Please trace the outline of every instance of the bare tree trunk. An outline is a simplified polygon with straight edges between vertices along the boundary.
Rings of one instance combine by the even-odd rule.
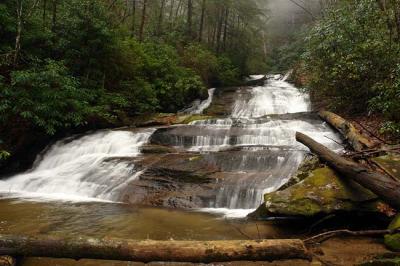
[[[132,14],[131,31],[131,35],[132,37],[135,36],[136,22],[136,0],[132,0]]]
[[[12,256],[37,257],[47,257],[81,259],[83,258],[94,259],[120,260],[142,262],[164,261],[168,262],[184,262],[203,263],[246,260],[257,261],[287,259],[311,259],[302,241],[298,239],[278,240],[249,240],[227,241],[159,241],[145,240],[141,241],[133,240],[80,238],[75,239],[45,236],[33,236],[29,237],[6,235],[0,235],[0,255],[5,254]]]
[[[224,25],[223,42],[223,49],[225,52],[226,48],[226,44],[228,28],[228,24],[229,12],[229,8],[227,7],[225,11],[225,20]]]
[[[218,18],[217,32],[216,37],[216,52],[219,53],[220,51],[220,47],[221,45],[220,40],[221,42],[222,29],[224,13],[222,7],[221,7],[219,11]]]
[[[147,0],[143,0],[142,16],[141,21],[139,36],[139,40],[142,41],[143,41],[144,34],[144,30],[146,19],[146,14]]]
[[[202,2],[201,11],[200,26],[198,40],[200,42],[202,42],[203,30],[204,25],[204,21],[206,5],[206,0],[203,0]]]
[[[55,32],[56,28],[57,20],[57,0],[53,0],[53,1],[52,5],[53,3],[52,10],[53,8],[52,15],[52,32]]]
[[[18,0],[16,1],[17,5],[16,9],[17,17],[17,29],[15,41],[15,48],[13,62],[14,67],[17,66],[19,58],[19,54],[21,49],[21,39],[23,23],[23,17],[22,19],[23,9],[23,0]]]
[[[42,14],[43,25],[46,26],[46,14],[47,4],[47,0],[43,0],[43,16]]]
[[[308,147],[312,152],[319,156],[321,160],[327,163],[331,167],[344,177],[349,178],[374,193],[389,205],[400,211],[400,181],[397,181],[389,177],[366,168],[361,165],[340,156],[302,133],[296,132],[296,140]]]
[[[161,4],[159,16],[158,22],[158,26],[157,33],[159,37],[162,34],[163,30],[163,19],[165,3],[166,0],[161,0]]]
[[[190,40],[193,36],[192,28],[192,24],[193,8],[193,4],[192,0],[186,0],[188,1],[187,12],[187,34]]]

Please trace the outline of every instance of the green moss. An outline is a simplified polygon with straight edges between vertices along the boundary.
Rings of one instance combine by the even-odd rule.
[[[268,213],[272,213],[281,215],[300,216],[312,216],[321,213],[330,213],[336,211],[371,210],[375,210],[374,205],[369,202],[377,198],[375,195],[353,182],[346,181],[338,177],[334,171],[326,167],[324,168],[318,168],[312,171],[303,181],[284,190],[270,193],[264,195],[265,203]]]
[[[357,266],[400,266],[400,258],[398,257],[394,258],[388,258],[376,259],[366,262],[360,264]]]
[[[400,251],[400,234],[394,234],[392,235],[385,235],[384,238],[384,242],[386,246],[390,249],[394,251]]]
[[[202,115],[190,115],[186,116],[182,116],[178,118],[178,123],[183,124],[188,124],[194,121],[203,120],[212,119],[213,117],[214,116]]]

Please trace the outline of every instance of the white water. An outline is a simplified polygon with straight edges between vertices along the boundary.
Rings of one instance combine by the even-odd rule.
[[[126,184],[138,177],[141,172],[136,172],[132,159],[140,154],[139,150],[140,146],[146,143],[154,130],[146,130],[136,133],[128,131],[115,131],[107,130],[88,135],[75,139],[65,139],[54,144],[42,155],[38,157],[32,169],[25,173],[17,175],[0,182],[0,192],[12,196],[16,193],[24,197],[36,197],[49,199],[78,200],[76,201],[99,199],[117,201],[120,194],[120,190],[124,188]],[[112,160],[126,156],[127,160]]]
[[[216,199],[206,211],[224,214],[229,217],[235,217],[244,216],[262,203],[263,194],[276,190],[288,181],[291,176],[297,169],[304,157],[305,153],[309,149],[295,141],[295,132],[297,131],[307,134],[317,141],[337,151],[342,150],[340,137],[321,121],[311,121],[295,119],[286,120],[269,118],[268,115],[297,113],[311,111],[309,96],[285,81],[290,74],[283,76],[279,75],[269,76],[264,86],[254,87],[245,92],[238,90],[238,97],[233,105],[231,118],[225,119],[217,119],[194,122],[190,125],[197,127],[188,149],[192,151],[219,151],[234,146],[255,147],[250,151],[256,151],[265,146],[288,148],[293,151],[284,151],[279,155],[260,161],[261,157],[256,158],[258,163],[268,164],[268,169],[264,169],[262,173],[253,173],[243,169],[242,177],[235,179],[232,183],[226,181],[218,193]],[[177,146],[188,146],[188,136],[177,137]],[[238,168],[249,165],[248,158],[244,156]],[[250,77],[255,80],[261,76]]]
[[[212,102],[215,90],[215,88],[212,88],[208,90],[208,97],[207,99],[203,101],[197,100],[192,103],[190,107],[182,111],[180,111],[180,113],[189,114],[201,114],[205,111],[204,110],[208,108]]]
[[[307,112],[311,110],[309,97],[308,94],[302,93],[296,88],[283,80],[268,79],[265,86],[261,86],[250,89],[251,99],[249,100],[243,95],[240,94],[234,105],[232,113],[232,117],[239,118],[252,118],[261,117],[270,114],[281,114],[303,112]]]

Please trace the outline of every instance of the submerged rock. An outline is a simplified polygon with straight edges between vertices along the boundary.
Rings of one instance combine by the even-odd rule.
[[[258,216],[282,215],[287,216],[312,216],[323,213],[331,213],[337,211],[374,211],[377,198],[374,194],[352,181],[348,181],[338,177],[334,171],[326,167],[324,168],[318,168],[314,170],[301,182],[281,191],[269,193],[264,196],[265,202],[263,207],[258,212]]]

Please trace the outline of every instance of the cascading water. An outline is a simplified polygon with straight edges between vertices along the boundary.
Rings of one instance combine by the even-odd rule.
[[[154,129],[134,133],[129,131],[114,131],[110,130],[98,132],[75,139],[66,139],[59,141],[53,145],[42,155],[38,157],[32,169],[25,173],[17,175],[0,182],[0,192],[5,193],[18,193],[19,195],[74,200],[81,200],[87,198],[94,198],[113,201],[119,201],[120,190],[128,183],[140,174],[135,169],[133,162],[128,160],[114,160],[122,157],[133,158],[140,154],[139,147],[148,141]]]
[[[316,117],[311,118],[309,113],[311,109],[309,96],[285,81],[286,77],[279,75],[268,76],[264,86],[249,88],[239,88],[236,92],[237,97],[232,107],[231,117],[223,119],[213,119],[202,121],[196,121],[187,126],[181,126],[170,129],[167,134],[163,135],[161,141],[168,145],[184,148],[190,151],[207,153],[211,154],[231,150],[229,157],[215,163],[227,173],[214,201],[210,202],[207,211],[224,210],[230,212],[234,209],[238,209],[240,214],[247,213],[261,204],[263,194],[277,189],[285,184],[301,163],[308,149],[295,141],[295,132],[299,131],[305,133],[334,150],[343,149],[339,144],[340,138],[324,123]],[[241,151],[233,152],[233,148]],[[226,167],[229,163],[232,167]]]
[[[181,111],[180,112],[180,113],[187,114],[202,114],[204,110],[208,108],[212,102],[215,90],[215,88],[212,88],[208,90],[208,97],[207,99],[203,101],[197,100],[192,103],[190,107]]]

